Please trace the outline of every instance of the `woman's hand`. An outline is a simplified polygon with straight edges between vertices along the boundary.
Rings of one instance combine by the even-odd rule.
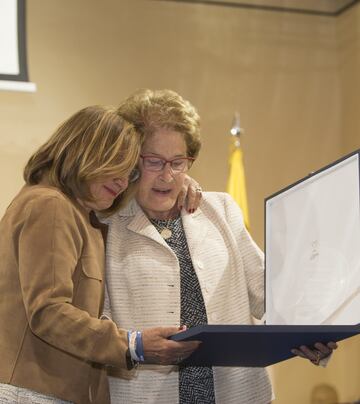
[[[192,178],[187,175],[186,174],[183,187],[178,197],[178,201],[177,205],[180,211],[184,207],[189,213],[193,213],[199,206],[202,195],[202,190],[199,184]]]
[[[318,366],[320,363],[320,361],[328,357],[333,351],[333,350],[337,349],[337,344],[334,342],[330,342],[325,345],[325,344],[318,342],[314,344],[315,349],[312,349],[304,345],[301,346],[297,349],[292,349],[291,352],[295,355],[310,360],[314,364]]]
[[[175,327],[156,327],[143,330],[142,335],[145,363],[150,363],[164,365],[178,364],[188,357],[200,345],[200,341],[192,341],[182,342],[169,340],[168,337],[179,332],[179,328]]]

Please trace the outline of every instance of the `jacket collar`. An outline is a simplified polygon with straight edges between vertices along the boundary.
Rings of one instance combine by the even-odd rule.
[[[128,217],[129,219],[127,229],[136,233],[140,234],[153,240],[168,248],[169,248],[166,242],[151,223],[134,198],[128,204],[117,213],[121,217]],[[182,220],[189,248],[192,254],[197,248],[203,241],[207,233],[207,228],[204,224],[205,217],[200,206],[194,213],[190,214],[183,209],[181,213]]]
[[[165,241],[160,235],[156,229],[151,223],[150,221],[136,201],[135,199],[132,199],[125,207],[118,212],[119,217],[127,217],[128,219],[127,229],[141,235],[149,238],[153,240],[167,248],[171,250]]]

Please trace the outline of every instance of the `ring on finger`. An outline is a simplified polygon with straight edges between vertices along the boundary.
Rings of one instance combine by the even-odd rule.
[[[201,187],[197,187],[196,186],[195,191],[201,193],[202,192],[202,188]]]
[[[315,350],[316,359],[310,361],[315,365],[318,366],[320,362],[321,358],[321,352],[317,350],[316,352]]]

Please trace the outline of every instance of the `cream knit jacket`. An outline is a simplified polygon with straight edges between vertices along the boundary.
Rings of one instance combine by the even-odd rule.
[[[200,206],[194,214],[182,213],[182,220],[194,268],[198,277],[205,303],[209,324],[252,324],[252,316],[260,319],[264,311],[264,277],[263,254],[251,238],[244,225],[242,215],[238,206],[227,193],[204,193]],[[148,219],[136,202],[132,201],[129,205],[108,219],[109,228],[107,248],[107,279],[108,299],[107,304],[111,311],[112,319],[121,327],[127,329],[142,329],[146,327],[179,325],[180,317],[180,272],[178,259]],[[117,377],[110,377],[110,385],[113,404],[149,403],[166,404],[178,403],[178,370],[176,366],[140,365],[136,370],[112,372]],[[272,396],[272,390],[266,370],[261,368],[244,368],[214,367],[216,404],[245,403],[270,403]]]

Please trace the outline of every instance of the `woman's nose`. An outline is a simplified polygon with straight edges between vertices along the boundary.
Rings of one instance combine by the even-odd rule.
[[[123,189],[127,187],[129,182],[129,181],[128,177],[123,177],[121,178],[116,178],[114,179],[114,183],[118,185],[119,187]]]
[[[169,162],[167,162],[163,168],[163,169],[161,173],[161,177],[166,181],[171,181],[174,177],[174,173]]]

